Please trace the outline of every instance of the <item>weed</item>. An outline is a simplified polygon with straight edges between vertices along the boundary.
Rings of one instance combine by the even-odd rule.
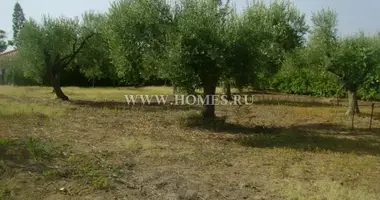
[[[50,160],[54,158],[58,153],[52,145],[51,143],[42,141],[40,140],[31,138],[25,142],[26,149],[28,150],[35,160],[41,161],[42,160]]]
[[[0,189],[0,199],[3,200],[10,200],[12,196],[12,190],[11,190],[7,188],[3,188],[5,189]]]
[[[111,185],[109,180],[107,179],[109,178],[101,177],[97,177],[92,180],[92,185],[95,189],[106,190],[110,189]]]
[[[0,139],[0,147],[5,147],[11,145],[11,141],[7,139]]]
[[[56,177],[60,174],[59,173],[56,169],[47,169],[49,170],[44,170],[43,172],[43,176],[46,178],[51,179],[58,178]]]

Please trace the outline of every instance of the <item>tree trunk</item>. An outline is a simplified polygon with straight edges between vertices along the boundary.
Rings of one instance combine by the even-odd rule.
[[[92,81],[92,86],[94,89],[95,85],[95,78],[93,78]]]
[[[58,98],[65,101],[68,101],[69,99],[63,92],[60,86],[59,73],[57,74],[53,74],[55,73],[51,72],[50,75],[51,82],[55,93],[57,97]]]
[[[231,101],[233,100],[232,97],[231,89],[231,85],[229,81],[227,81],[224,86],[224,92],[227,98],[227,100]]]
[[[178,91],[178,87],[174,85],[173,86],[173,93],[174,95],[180,93]]]
[[[215,106],[214,97],[216,90],[216,85],[207,83],[209,84],[204,84],[203,88],[204,90],[204,98],[206,98],[205,105],[204,103],[202,114],[204,119],[214,119],[215,117]]]
[[[16,73],[14,69],[13,69],[12,82],[12,86],[16,85],[15,84],[15,73]]]
[[[360,113],[358,105],[357,94],[357,90],[348,90],[348,101],[349,99],[348,109],[346,113],[346,115],[351,115]]]
[[[60,73],[54,75],[52,75],[56,77],[56,81],[58,86],[60,87]],[[52,93],[56,93],[55,87],[52,85],[53,86],[53,90]]]
[[[1,69],[1,75],[0,79],[1,79],[0,85],[5,85],[6,84],[5,79],[5,69]]]

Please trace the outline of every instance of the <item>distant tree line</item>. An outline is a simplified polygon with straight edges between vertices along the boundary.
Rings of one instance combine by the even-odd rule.
[[[26,84],[36,84],[52,86],[58,98],[65,100],[69,99],[61,89],[61,86],[73,85],[82,86],[135,86],[171,84],[175,92],[194,93],[195,89],[202,89],[205,95],[215,94],[216,87],[221,86],[231,99],[231,88],[243,89],[247,88],[264,91],[271,90],[289,93],[323,96],[348,96],[350,104],[346,114],[358,113],[357,99],[380,99],[379,81],[380,77],[380,35],[366,35],[361,32],[340,38],[337,33],[337,13],[327,8],[313,14],[311,26],[307,25],[303,14],[290,1],[272,1],[269,5],[262,2],[254,1],[240,13],[228,1],[224,4],[218,0],[183,0],[172,2],[161,0],[120,0],[112,3],[107,13],[85,12],[81,19],[44,17],[39,24],[33,19],[25,20],[20,31],[14,37],[14,43],[19,52],[14,72],[22,79],[29,80]],[[205,118],[214,117],[214,105],[205,105],[203,112]]]

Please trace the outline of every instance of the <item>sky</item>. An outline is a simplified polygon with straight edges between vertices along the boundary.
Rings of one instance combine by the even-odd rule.
[[[338,27],[340,35],[346,35],[353,34],[361,30],[370,34],[376,33],[380,28],[380,12],[377,11],[380,6],[380,0],[314,0],[290,0],[293,1],[300,11],[306,14],[308,23],[310,24],[311,13],[316,12],[322,8],[332,8],[338,13],[339,27]],[[20,3],[24,11],[26,18],[32,18],[38,21],[42,18],[43,15],[49,15],[53,17],[65,16],[70,17],[80,16],[86,11],[92,10],[101,12],[105,12],[108,10],[110,3],[115,0],[0,0],[0,29],[6,31],[8,39],[12,39],[12,16],[14,5],[17,1]],[[232,0],[236,5],[239,10],[244,8],[247,4],[247,0]],[[263,0],[267,2],[271,0]]]

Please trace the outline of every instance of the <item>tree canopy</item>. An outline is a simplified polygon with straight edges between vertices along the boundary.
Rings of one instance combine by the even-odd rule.
[[[6,32],[4,30],[0,30],[0,53],[4,52],[7,48],[8,46],[8,44],[6,40]]]
[[[337,36],[338,16],[333,9],[322,9],[312,15],[310,27],[305,21],[305,17],[291,1],[273,1],[269,4],[254,1],[240,13],[232,7],[230,1],[208,0],[182,0],[169,2],[165,0],[119,0],[113,2],[107,13],[85,12],[80,20],[62,17],[58,18],[44,17],[41,24],[32,19],[23,23],[22,9],[17,8],[17,37],[23,74],[41,83],[48,80],[59,98],[68,100],[60,88],[60,74],[67,71],[78,78],[77,72],[92,86],[107,79],[122,85],[137,86],[153,83],[167,83],[188,93],[195,93],[195,89],[202,89],[204,98],[210,98],[203,110],[203,117],[212,119],[215,115],[215,108],[211,102],[218,86],[223,87],[231,100],[231,88],[250,88],[256,90],[273,90],[282,92],[323,96],[346,96],[348,91],[352,103],[349,110],[360,111],[354,107],[358,98],[380,98],[380,75],[378,55],[379,35],[369,36],[362,34],[351,36]]]
[[[81,35],[81,26],[78,19],[72,19],[63,17],[56,19],[49,17],[44,17],[40,24],[32,20],[26,22],[19,36],[19,52],[25,62],[25,72],[29,77],[33,78],[37,81],[41,82],[44,76],[48,76],[51,83],[58,98],[65,100],[69,99],[62,91],[60,87],[60,74],[63,70],[67,69],[87,42],[95,33],[91,33],[87,35]]]
[[[14,5],[13,18],[13,41],[11,41],[12,45],[13,45],[17,46],[18,42],[17,41],[18,36],[26,20],[25,17],[23,10],[19,2],[16,2],[15,7]]]

